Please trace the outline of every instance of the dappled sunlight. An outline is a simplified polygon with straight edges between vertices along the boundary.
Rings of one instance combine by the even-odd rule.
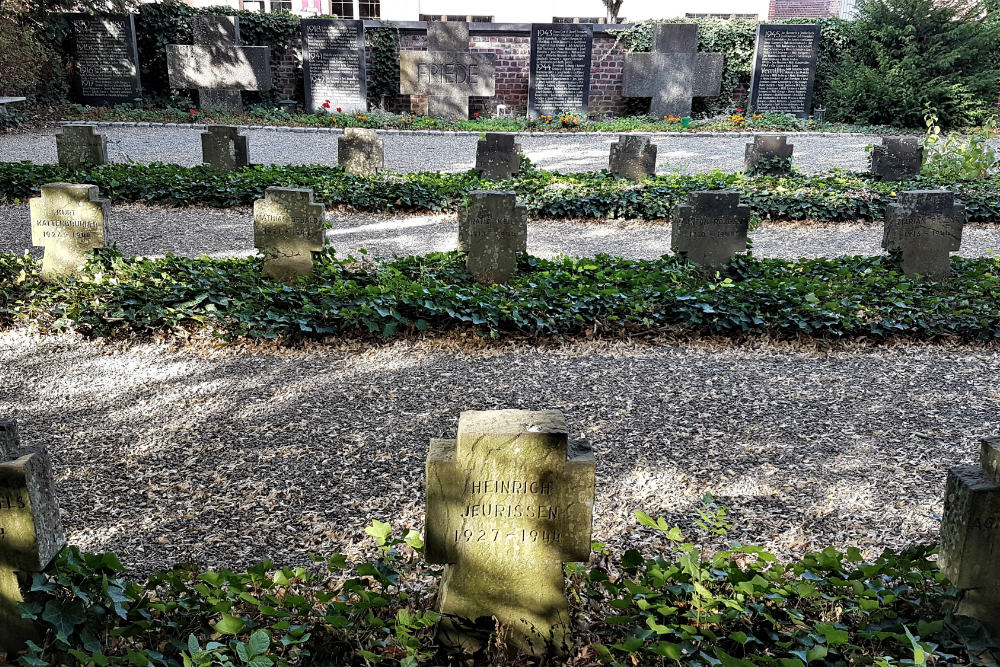
[[[395,230],[442,224],[441,215],[417,215],[409,217],[399,217],[381,222],[365,224],[351,227],[336,227],[326,230],[325,235],[329,237],[344,235],[361,234],[367,232]]]

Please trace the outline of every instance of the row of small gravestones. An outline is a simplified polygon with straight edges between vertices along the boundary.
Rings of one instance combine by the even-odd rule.
[[[570,642],[569,612],[564,587],[562,562],[587,562],[590,556],[595,484],[595,460],[587,445],[569,442],[564,415],[555,411],[464,411],[459,418],[457,439],[431,439],[426,464],[425,542],[427,562],[447,565],[438,599],[444,618],[438,633],[443,644],[466,649],[483,645],[482,628],[494,629],[498,621],[505,629],[504,636],[512,648],[537,653],[563,650]],[[15,421],[0,421],[0,652],[16,653],[37,636],[33,622],[21,618],[18,605],[33,573],[42,571],[65,545],[51,466],[45,448],[20,444]],[[983,441],[980,465],[952,468],[947,481],[939,566],[963,595],[956,612],[982,620],[994,632],[1000,633],[1000,582],[995,573],[997,555],[1000,551],[1000,436]]]

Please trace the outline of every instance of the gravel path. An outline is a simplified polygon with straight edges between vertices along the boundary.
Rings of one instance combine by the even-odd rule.
[[[118,349],[99,343],[13,331],[0,334],[0,415],[18,419],[25,444],[47,444],[53,456],[66,528],[71,542],[89,550],[113,550],[139,572],[181,561],[210,566],[244,567],[265,555],[284,563],[306,563],[308,552],[354,551],[364,542],[363,528],[372,517],[422,529],[423,470],[428,438],[454,434],[460,410],[508,408],[559,409],[567,415],[572,438],[590,441],[599,467],[594,538],[617,547],[644,542],[631,513],[637,508],[689,527],[694,503],[707,491],[732,509],[733,539],[766,545],[785,556],[828,545],[861,547],[867,554],[936,537],[947,467],[976,460],[979,438],[1000,431],[1000,352],[974,349],[908,346],[817,354],[785,347],[635,346],[622,342],[523,348],[510,345],[463,351],[447,343],[407,342],[357,349],[320,346],[271,352],[238,348],[212,353],[150,345]]]
[[[474,166],[477,135],[382,133],[387,167],[398,172],[437,170],[446,171],[464,171]],[[116,162],[136,161],[143,163],[158,161],[194,165],[201,163],[200,129],[172,127],[103,127],[98,130],[109,139],[109,158]],[[685,136],[655,135],[652,140],[658,147],[658,172],[676,171],[699,172],[717,169],[728,172],[741,171],[747,137],[724,133],[711,136]],[[591,171],[607,167],[610,144],[618,138],[615,134],[599,135],[550,134],[543,136],[519,136],[519,142],[528,156],[542,168],[565,171]],[[305,133],[269,130],[244,130],[249,139],[250,160],[254,163],[303,164],[337,164],[337,133]],[[795,147],[795,165],[804,172],[823,172],[835,167],[862,171],[868,168],[865,146],[879,141],[874,136],[861,134],[797,135],[790,138]],[[0,134],[0,159],[7,161],[29,160],[41,163],[56,162],[54,127],[25,134]]]
[[[112,230],[119,248],[126,254],[161,256],[169,252],[186,256],[246,256],[254,253],[251,209],[170,209],[132,205],[113,206]],[[363,247],[374,256],[407,255],[452,250],[456,245],[457,227],[455,215],[434,214],[405,216],[335,211],[327,213],[333,224],[326,237],[339,255],[355,254]],[[631,258],[657,258],[670,252],[670,225],[636,221],[575,222],[571,221],[532,221],[529,225],[529,250],[538,257],[552,257],[559,253],[586,257],[601,253]],[[751,233],[755,255],[785,258],[881,254],[882,224],[810,224],[768,223]],[[22,252],[31,247],[29,211],[26,205],[0,206],[0,251]],[[974,257],[1000,252],[1000,224],[967,224],[959,256]]]

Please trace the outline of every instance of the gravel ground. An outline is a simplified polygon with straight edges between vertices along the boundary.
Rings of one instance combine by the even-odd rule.
[[[980,349],[912,346],[816,353],[788,347],[637,346],[624,342],[593,342],[544,347],[498,346],[466,350],[449,343],[398,342],[382,347],[328,347],[317,344],[294,350],[168,348],[152,344],[119,349],[76,339],[11,331],[0,334],[4,381],[0,386],[0,414],[18,419],[25,444],[47,444],[53,456],[68,539],[86,550],[114,550],[138,573],[180,562],[243,568],[264,555],[289,565],[307,563],[307,552],[358,551],[367,521],[377,518],[422,529],[423,470],[428,438],[454,434],[460,410],[508,408],[559,409],[567,415],[573,439],[587,439],[595,450],[598,481],[594,538],[618,547],[648,541],[631,516],[637,508],[689,527],[694,503],[707,491],[732,509],[733,539],[767,545],[785,557],[828,545],[861,547],[867,554],[936,538],[947,467],[976,460],[980,438],[1000,431],[1000,352]]]
[[[246,256],[254,253],[251,209],[169,209],[123,204],[113,208],[112,229],[119,248],[127,254],[156,256],[171,253],[187,256]],[[455,216],[439,214],[406,216],[336,211],[328,212],[333,228],[327,231],[327,239],[340,255],[355,254],[363,247],[374,256],[408,255],[455,249],[457,230]],[[605,253],[630,258],[657,258],[670,252],[670,224],[635,221],[576,222],[572,221],[532,221],[529,225],[529,250],[538,257],[553,257],[558,253],[583,256]],[[882,224],[812,224],[768,223],[752,233],[754,253],[759,256],[789,258],[850,255],[876,255],[881,253]],[[0,251],[22,252],[31,247],[29,210],[26,205],[0,206]],[[967,224],[959,256],[974,257],[1000,251],[1000,224]]]
[[[190,165],[201,164],[200,129],[164,127],[103,127],[99,130],[108,138],[109,158],[115,162],[137,161],[143,163],[158,161]],[[437,170],[446,171],[464,171],[474,166],[477,135],[383,134],[386,166],[397,172]],[[747,137],[721,133],[713,136],[654,136],[653,141],[658,147],[658,172],[677,170],[694,173],[715,169],[731,172],[742,170]],[[617,135],[586,135],[553,134],[544,136],[520,136],[519,141],[528,157],[543,168],[566,171],[589,171],[607,167],[610,144],[617,139]],[[337,135],[329,133],[305,133],[269,130],[244,130],[249,139],[250,160],[254,163],[303,164],[337,164]],[[865,146],[878,140],[871,135],[844,134],[840,135],[793,136],[796,166],[804,172],[823,172],[835,167],[853,170],[866,170],[868,165]],[[29,160],[40,163],[56,162],[55,127],[24,134],[0,134],[0,159],[7,161]]]

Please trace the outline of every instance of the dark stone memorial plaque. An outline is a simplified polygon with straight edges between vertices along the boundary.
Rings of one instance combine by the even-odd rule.
[[[367,112],[366,74],[363,20],[302,19],[303,61],[303,70],[307,109],[313,113],[322,112],[324,101],[329,100],[331,108],[340,108],[352,112]]]
[[[536,118],[542,114],[555,114],[565,111],[586,112],[588,108],[590,71],[593,40],[593,26],[589,24],[531,24],[530,70],[528,111],[529,117]]]
[[[93,106],[106,106],[137,101],[141,94],[134,22],[132,14],[106,15],[68,14],[70,49],[73,77],[72,81],[74,98],[81,103]]]
[[[811,109],[813,87],[821,29],[819,25],[762,24],[757,27],[756,43],[749,106],[756,113],[790,113],[800,117],[808,116]]]

